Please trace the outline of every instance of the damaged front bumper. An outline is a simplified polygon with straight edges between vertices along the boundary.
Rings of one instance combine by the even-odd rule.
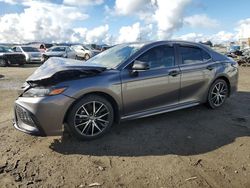
[[[74,101],[74,99],[63,95],[56,95],[58,96],[40,97],[20,97],[15,101],[14,114],[14,127],[19,130],[26,133],[33,135],[42,136],[53,136],[62,135],[63,131],[63,127],[64,119],[69,108]]]
[[[16,129],[25,133],[37,136],[46,136],[46,135],[36,118],[32,113],[23,107],[17,104],[16,103],[14,110],[14,119],[13,124]]]
[[[104,67],[93,66],[84,64],[80,61],[74,60],[70,60],[63,58],[51,58],[37,69],[26,81],[23,87],[19,97],[15,102],[15,116],[14,125],[17,129],[27,133],[32,134],[44,136],[48,136],[61,135],[63,131],[63,125],[67,111],[75,100],[74,98],[64,95],[63,92],[69,87],[64,85],[59,87],[58,84],[67,81],[77,79],[81,79],[85,77],[89,77],[94,76],[101,73],[107,69]]]

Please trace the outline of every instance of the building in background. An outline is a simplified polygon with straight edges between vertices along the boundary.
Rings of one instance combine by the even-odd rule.
[[[250,47],[250,38],[240,38],[238,42],[238,45],[242,47],[240,48],[243,49],[249,47]]]

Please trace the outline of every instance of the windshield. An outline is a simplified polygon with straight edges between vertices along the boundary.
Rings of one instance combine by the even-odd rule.
[[[32,47],[22,47],[23,51],[26,52],[38,52],[40,51],[36,48]]]
[[[10,48],[2,46],[0,46],[0,52],[13,52]]]
[[[94,50],[86,46],[81,46],[86,50]]]
[[[87,61],[86,63],[91,64],[96,64],[100,65],[104,67],[110,68],[114,68],[126,60],[132,55],[140,49],[143,45],[144,44],[121,44],[107,50],[95,56]]]
[[[96,50],[90,45],[84,45],[83,47],[89,50]]]

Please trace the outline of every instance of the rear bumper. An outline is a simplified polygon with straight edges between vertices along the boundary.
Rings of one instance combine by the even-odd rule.
[[[13,124],[15,128],[21,131],[32,135],[41,136],[53,136],[62,135],[63,129],[64,118],[69,107],[74,101],[74,99],[68,97],[63,95],[56,95],[58,96],[42,97],[20,97],[15,101],[14,114],[14,122]]]
[[[230,90],[230,96],[234,95],[237,91],[238,89],[238,85],[239,69],[237,68],[235,68],[232,72],[228,73],[230,76],[230,81],[229,79],[230,83],[230,87],[231,85]]]

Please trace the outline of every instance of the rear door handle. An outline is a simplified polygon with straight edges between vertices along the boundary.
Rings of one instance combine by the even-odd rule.
[[[169,75],[173,77],[174,77],[180,74],[180,71],[175,70],[170,72],[169,71]]]
[[[207,69],[211,71],[212,69],[213,71],[214,67],[210,65],[206,67],[208,68]]]

